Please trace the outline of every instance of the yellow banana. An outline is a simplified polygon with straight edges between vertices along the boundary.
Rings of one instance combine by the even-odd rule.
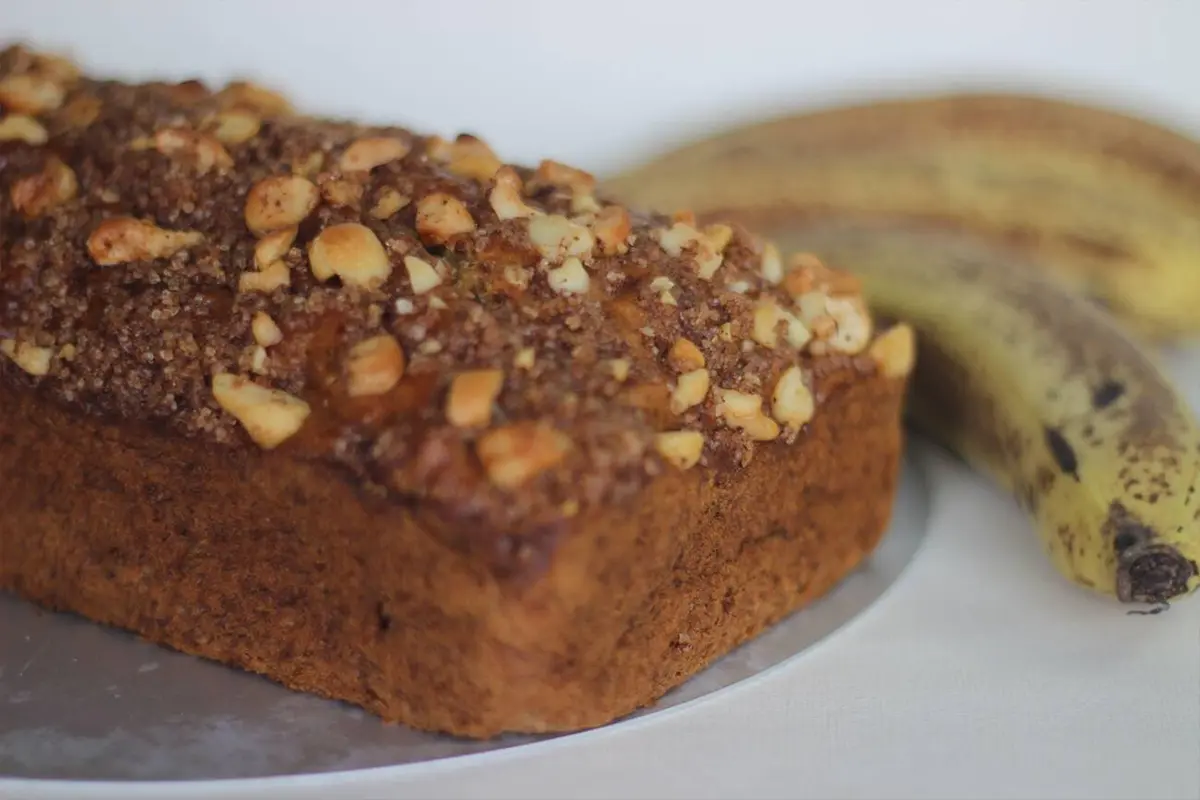
[[[848,268],[863,279],[868,299],[880,316],[907,321],[917,333],[918,351],[909,411],[916,427],[959,454],[968,463],[1012,492],[1033,518],[1042,543],[1055,566],[1072,581],[1127,602],[1163,603],[1200,586],[1200,431],[1193,414],[1149,356],[1101,309],[1030,270],[1017,268],[1006,255],[967,235],[826,220],[815,225],[765,230],[783,248],[816,252],[831,264]]]
[[[1148,122],[1111,111],[1052,99],[1018,95],[959,95],[913,98],[805,112],[731,130],[680,149],[607,182],[614,194],[651,209],[693,208],[697,213],[718,215],[725,210],[754,210],[761,218],[837,217],[898,218],[935,227],[964,229],[1035,256],[1032,261],[1105,306],[1143,336],[1168,339],[1200,330],[1200,143]]]

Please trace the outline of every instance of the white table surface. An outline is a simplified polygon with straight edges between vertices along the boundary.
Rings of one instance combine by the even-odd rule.
[[[709,127],[797,102],[950,85],[1034,86],[1100,99],[1200,132],[1200,1],[1192,0],[939,1],[735,2],[464,0],[453,2],[162,2],[158,0],[0,0],[0,40],[24,38],[72,53],[89,68],[129,77],[152,74],[217,80],[241,74],[281,87],[308,110],[396,122],[447,134],[466,129],[484,136],[510,161],[553,157],[602,172]],[[1137,617],[1065,584],[1042,559],[1027,521],[1006,497],[942,457],[927,459],[934,486],[932,527],[921,553],[889,594],[858,620],[792,662],[713,699],[626,725],[465,760],[293,784],[287,797],[944,797],[949,798],[1200,797],[1200,601],[1183,602],[1157,617]],[[1190,398],[1200,405],[1200,351],[1169,359]],[[222,797],[261,797],[258,786],[226,786]],[[193,786],[170,796],[212,796],[203,786]]]

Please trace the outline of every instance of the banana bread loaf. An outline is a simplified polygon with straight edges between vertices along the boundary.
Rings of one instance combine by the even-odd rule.
[[[899,463],[901,398],[912,361],[911,331],[902,326],[875,332],[855,280],[804,255],[789,264],[743,229],[626,209],[598,197],[588,173],[548,160],[535,169],[504,164],[478,137],[447,138],[296,115],[278,94],[244,82],[211,91],[199,82],[128,84],[86,78],[65,60],[14,46],[0,56],[0,589],[307,691],[361,705],[387,720],[464,736],[572,730],[606,723],[651,702],[721,655],[826,591],[871,551],[889,518]]]

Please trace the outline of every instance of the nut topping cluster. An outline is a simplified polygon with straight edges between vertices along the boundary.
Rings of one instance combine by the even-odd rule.
[[[876,335],[856,280],[805,254],[789,257],[730,224],[700,226],[691,214],[656,215],[624,207],[600,195],[593,175],[550,159],[531,169],[507,163],[478,136],[424,137],[407,130],[303,118],[275,91],[240,81],[215,91],[196,81],[131,85],[91,80],[60,58],[11,47],[0,55],[0,353],[17,367],[3,376],[39,383],[60,400],[124,418],[162,420],[188,436],[273,450],[293,445],[342,463],[364,479],[469,515],[498,531],[519,531],[632,493],[659,472],[743,464],[766,442],[791,443],[821,411],[823,374],[849,368],[900,379],[913,369],[912,331],[901,325]]]

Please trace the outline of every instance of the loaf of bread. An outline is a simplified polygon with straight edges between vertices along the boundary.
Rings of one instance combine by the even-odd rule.
[[[650,703],[720,656],[828,590],[871,551],[890,517],[899,464],[901,400],[912,361],[912,334],[904,325],[876,331],[855,280],[807,255],[789,260],[742,229],[624,208],[598,195],[592,175],[547,159],[535,169],[505,164],[477,137],[446,138],[297,115],[277,93],[243,82],[212,91],[199,82],[130,84],[88,78],[63,59],[12,46],[0,56],[0,590],[309,692],[359,705],[387,720],[468,737],[572,730],[604,724]]]

